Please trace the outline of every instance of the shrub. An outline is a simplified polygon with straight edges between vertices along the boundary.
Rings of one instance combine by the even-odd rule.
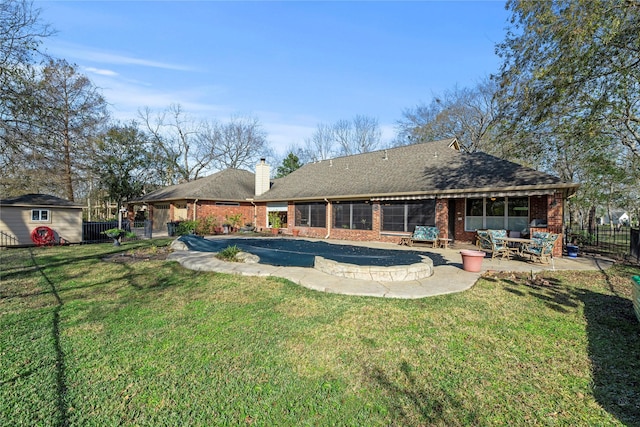
[[[235,230],[239,229],[240,225],[242,222],[242,214],[238,213],[239,214],[227,215],[225,216],[225,220],[226,220],[228,224],[230,224],[233,230]]]
[[[104,231],[102,233],[113,239],[118,239],[122,237],[130,238],[134,238],[138,236],[133,232],[122,229],[116,228],[112,228]]]
[[[188,221],[181,221],[177,226],[176,233],[181,236],[183,235],[194,234],[196,230],[197,224],[198,226],[198,221],[190,220],[186,220]]]
[[[217,254],[217,258],[222,259],[228,261],[236,261],[236,255],[242,250],[235,245],[231,246],[229,246],[222,250]]]
[[[215,230],[218,225],[218,222],[216,218],[212,216],[207,216],[206,218],[196,221],[196,225],[195,230],[196,234],[201,235],[210,235],[215,234]]]
[[[282,225],[280,216],[279,216],[278,212],[272,212],[268,214],[269,221],[270,223],[272,228],[281,228]]]

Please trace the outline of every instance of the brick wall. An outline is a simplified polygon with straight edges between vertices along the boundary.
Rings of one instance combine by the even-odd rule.
[[[548,198],[545,194],[542,196],[530,196],[530,204],[529,221],[532,221],[534,219],[540,219],[547,220]]]
[[[475,243],[476,234],[475,231],[465,231],[465,221],[466,211],[465,213],[466,206],[465,199],[456,199],[455,202],[455,240],[461,242]]]
[[[548,227],[550,232],[560,234],[555,244],[553,252],[554,257],[561,257],[563,248],[563,228],[564,200],[562,192],[555,192],[554,195],[547,196],[547,217]]]
[[[264,230],[268,227],[267,210],[266,204],[257,204],[255,211],[256,212],[255,223],[256,228],[260,231]],[[289,223],[292,220],[288,219]]]
[[[242,203],[238,206],[215,205],[215,201],[198,201],[196,208],[196,219],[202,219],[212,217],[216,218],[216,223],[220,226],[228,222],[225,217],[238,214],[243,215],[239,226],[243,226],[247,223],[253,223],[254,211],[254,207],[249,203]],[[187,206],[187,214],[189,219],[193,219],[193,212],[194,206],[193,202],[189,202]]]
[[[243,219],[241,224],[252,223],[260,230],[264,230],[268,227],[267,216],[267,207],[265,203],[254,205],[242,202],[240,206],[215,206],[215,202],[198,202],[197,211],[197,218],[203,218],[209,215],[215,216],[221,226],[225,221],[225,216],[240,213]],[[440,230],[440,238],[452,238],[459,242],[475,243],[475,232],[465,231],[465,199],[455,199],[454,226],[455,236],[449,236],[449,199],[437,199],[436,204],[436,225]],[[530,196],[530,215],[529,220],[536,218],[547,219],[549,228],[540,230],[561,233],[563,220],[563,196],[560,191],[551,196]],[[361,241],[381,241],[393,243],[399,243],[403,233],[390,233],[380,232],[381,226],[381,213],[380,202],[373,202],[372,209],[372,230],[330,229],[330,238],[335,239]],[[325,238],[328,233],[329,228],[307,227],[295,227],[295,208],[293,204],[288,205],[288,227],[282,233],[292,235],[294,227],[300,235],[315,238]],[[562,238],[559,238],[554,251],[554,256],[562,256]],[[330,203],[327,207],[327,225],[331,228],[332,220],[332,207]],[[188,204],[188,210],[189,218],[193,218],[193,204]]]

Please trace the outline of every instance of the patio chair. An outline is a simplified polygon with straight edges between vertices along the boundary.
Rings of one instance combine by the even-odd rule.
[[[492,256],[492,260],[499,256],[503,259],[508,259],[510,255],[510,249],[505,239],[507,238],[506,230],[489,230],[489,235],[491,244]]]
[[[477,235],[476,238],[476,246],[482,249],[491,249],[492,247],[491,238],[490,240],[489,230],[476,230]]]
[[[413,242],[420,242],[431,243],[434,248],[438,246],[439,229],[434,226],[416,226],[414,231],[412,235],[409,239],[409,246],[413,246]]]
[[[538,232],[533,234],[531,243],[525,244],[522,249],[522,254],[527,255],[533,260],[546,264],[553,260],[553,250],[555,243],[559,236],[558,234],[543,232]]]

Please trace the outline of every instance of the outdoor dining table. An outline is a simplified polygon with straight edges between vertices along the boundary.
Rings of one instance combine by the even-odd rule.
[[[510,248],[508,253],[515,255],[522,256],[522,246],[532,242],[532,239],[527,238],[505,237],[504,240]]]

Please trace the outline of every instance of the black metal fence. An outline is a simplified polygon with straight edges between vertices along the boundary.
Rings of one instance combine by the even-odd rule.
[[[591,230],[573,227],[566,227],[565,234],[566,243],[577,245],[581,251],[589,253],[596,253],[636,262],[640,262],[640,230],[627,227],[611,227],[607,225],[602,226],[598,226]]]
[[[640,228],[638,229],[630,229],[630,254],[631,258],[635,258],[636,262],[640,263]]]
[[[94,243],[111,241],[112,239],[105,235],[104,231],[114,228],[118,228],[118,221],[107,221],[105,222],[83,222],[83,230],[82,239],[83,243]],[[123,230],[132,232],[136,234],[137,238],[152,238],[152,220],[135,221],[123,220],[121,227]]]

